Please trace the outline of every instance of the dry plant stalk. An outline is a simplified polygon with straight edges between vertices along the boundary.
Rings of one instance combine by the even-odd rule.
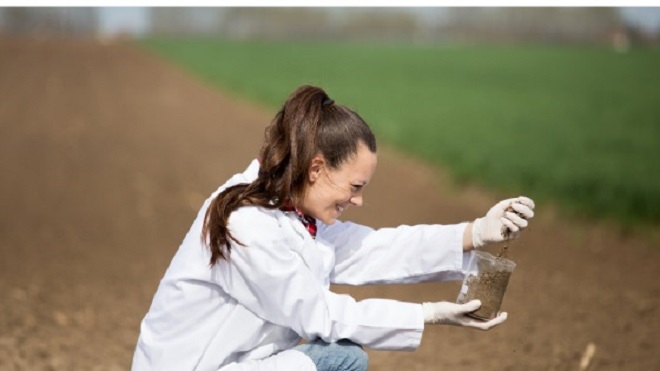
[[[579,371],[585,371],[587,370],[594,355],[596,350],[596,347],[594,343],[589,343],[586,348],[582,356],[579,367]]]

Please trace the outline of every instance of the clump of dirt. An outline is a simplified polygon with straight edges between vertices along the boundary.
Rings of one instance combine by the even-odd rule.
[[[502,247],[497,256],[499,258],[507,258],[508,256],[508,243],[505,243]]]

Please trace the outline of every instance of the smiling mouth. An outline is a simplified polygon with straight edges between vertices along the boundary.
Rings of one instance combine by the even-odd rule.
[[[347,207],[348,206],[344,207],[343,207],[339,205],[337,205],[336,208],[338,212],[339,213],[341,214]]]

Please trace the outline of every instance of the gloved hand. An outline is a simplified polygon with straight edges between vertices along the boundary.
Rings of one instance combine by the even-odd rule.
[[[486,321],[475,319],[468,316],[465,314],[478,310],[481,305],[481,301],[477,300],[473,300],[463,304],[457,304],[449,302],[438,302],[432,303],[426,302],[422,304],[424,315],[424,320],[426,324],[442,324],[467,327],[483,330],[487,330],[504,322],[508,316],[506,312],[499,313],[498,316],[493,319]]]
[[[473,222],[472,231],[472,242],[475,248],[481,247],[487,244],[492,243],[500,242],[518,237],[521,230],[528,226],[527,220],[534,216],[533,210],[535,206],[534,201],[526,197],[520,196],[520,197],[503,200],[498,203],[489,210],[485,217],[479,218]]]

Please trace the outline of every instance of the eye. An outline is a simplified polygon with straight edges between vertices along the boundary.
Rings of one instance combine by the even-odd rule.
[[[363,185],[359,184],[352,184],[351,186],[351,190],[354,192],[356,192],[362,189],[363,187]]]

